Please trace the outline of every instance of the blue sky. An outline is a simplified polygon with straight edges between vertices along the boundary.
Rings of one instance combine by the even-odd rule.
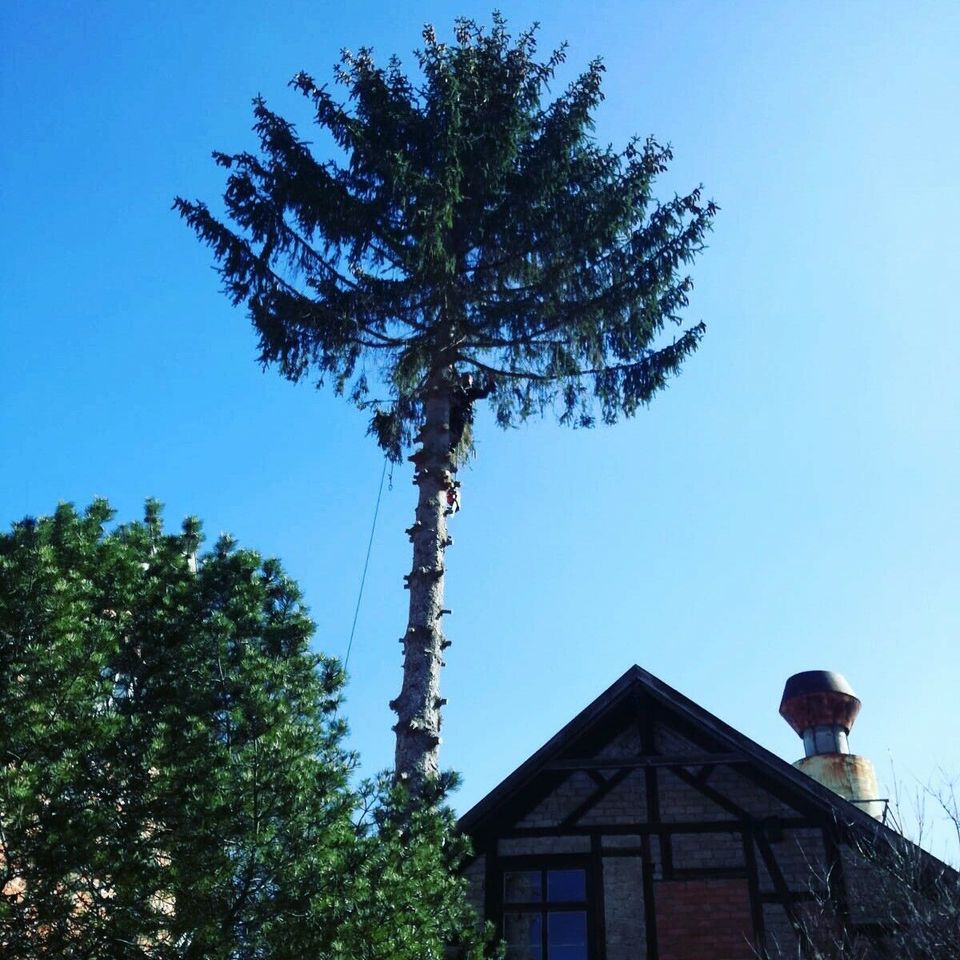
[[[952,3],[593,2],[502,4],[514,28],[542,20],[542,51],[567,38],[571,71],[600,53],[609,68],[596,136],[621,146],[633,132],[671,142],[677,159],[661,184],[664,196],[700,183],[722,209],[708,248],[695,266],[690,318],[709,325],[703,347],[651,409],[618,427],[576,432],[538,421],[504,434],[482,415],[448,559],[449,635],[443,762],[466,776],[456,806],[465,810],[635,661],[788,760],[800,756],[801,743],[776,713],[784,680],[799,669],[840,669],[865,702],[851,747],[874,759],[889,790],[891,765],[907,786],[960,770],[957,725],[960,425],[960,343],[954,294],[960,215],[958,132],[960,7]],[[259,371],[250,323],[221,296],[209,255],[169,209],[175,194],[217,202],[223,182],[208,153],[252,146],[250,99],[261,92],[278,112],[306,120],[303,104],[285,84],[300,68],[327,78],[342,46],[411,58],[425,20],[447,34],[457,13],[489,19],[486,5],[290,2],[11,2],[0,7],[0,110],[5,143],[0,154],[0,521],[51,511],[57,501],[109,496],[122,517],[137,516],[147,495],[163,499],[171,522],[189,513],[284,561],[305,591],[324,651],[345,652],[382,463],[361,415],[336,398]],[[397,469],[384,497],[351,661],[347,708],[354,742],[371,772],[392,761],[389,700],[399,690],[409,526],[415,502],[409,469]]]

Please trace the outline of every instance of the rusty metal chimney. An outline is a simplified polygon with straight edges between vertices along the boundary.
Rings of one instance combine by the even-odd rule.
[[[878,819],[883,818],[885,803],[880,797],[876,774],[871,760],[849,753],[848,736],[862,705],[843,676],[836,672],[816,670],[801,672],[790,677],[786,683],[779,711],[804,742],[805,757],[793,764],[815,780]]]

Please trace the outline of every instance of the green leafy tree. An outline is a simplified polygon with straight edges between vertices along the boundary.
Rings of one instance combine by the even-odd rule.
[[[595,61],[552,101],[546,92],[565,56],[563,48],[538,61],[533,29],[512,38],[497,15],[490,30],[458,19],[454,44],[441,43],[428,26],[415,77],[407,76],[395,58],[380,68],[368,49],[343,54],[335,78],[346,91],[344,103],[303,72],[291,84],[310,101],[317,125],[332,139],[332,156],[318,157],[295,129],[258,97],[253,106],[261,153],[213,154],[229,172],[225,197],[229,226],[214,217],[206,205],[178,198],[174,206],[215,253],[228,296],[246,306],[259,335],[260,360],[295,382],[310,376],[372,411],[371,432],[394,461],[412,447],[419,504],[410,534],[413,550],[402,689],[396,701],[396,772],[415,792],[437,772],[440,718],[439,674],[446,642],[441,628],[448,515],[459,506],[456,469],[470,446],[474,404],[487,397],[503,428],[548,411],[574,426],[632,416],[657,393],[696,347],[704,328],[680,323],[692,284],[684,269],[700,249],[716,209],[697,189],[662,203],[653,198],[653,180],[666,169],[671,150],[652,139],[632,139],[621,152],[600,144],[592,137],[593,115],[601,100],[602,62]]]
[[[408,960],[443,957],[448,943],[474,958],[481,954],[455,869],[464,852],[447,812],[436,802],[412,813],[377,785],[350,787],[355,758],[343,748],[344,724],[337,711],[343,675],[337,662],[309,652],[313,628],[296,587],[276,561],[235,547],[227,536],[199,558],[200,526],[191,519],[175,535],[164,531],[156,504],[149,504],[145,521],[108,529],[111,509],[97,501],[82,515],[63,505],[49,518],[22,521],[0,539],[0,906],[0,955],[21,958],[146,958],[153,960],[301,960],[306,957]]]

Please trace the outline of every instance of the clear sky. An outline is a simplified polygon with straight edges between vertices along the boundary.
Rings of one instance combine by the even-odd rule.
[[[696,265],[690,318],[709,325],[701,350],[650,409],[618,427],[576,432],[540,422],[503,434],[483,415],[448,558],[449,635],[443,763],[465,774],[457,808],[470,806],[635,661],[788,761],[802,755],[801,743],[776,713],[784,680],[799,669],[836,669],[845,674],[865,704],[850,745],[875,761],[889,790],[891,765],[909,789],[944,772],[960,777],[958,714],[960,535],[960,339],[956,303],[960,74],[960,5],[953,2],[559,2],[549,6],[523,1],[501,5],[514,28],[542,20],[542,50],[569,39],[571,70],[600,53],[609,69],[596,135],[621,147],[633,132],[671,142],[677,159],[662,185],[664,196],[700,183],[722,209],[709,245]],[[425,20],[449,35],[455,14],[489,19],[489,7],[472,2],[160,2],[9,0],[0,7],[0,290],[0,522],[107,495],[125,519],[138,515],[147,495],[164,500],[171,523],[190,513],[283,561],[305,590],[323,650],[344,654],[383,462],[360,414],[333,397],[259,371],[250,323],[222,297],[209,254],[169,209],[175,193],[216,203],[224,182],[208,153],[252,147],[250,99],[261,92],[281,114],[307,116],[287,82],[300,68],[328,79],[341,46],[411,58]],[[354,742],[370,772],[392,762],[389,699],[399,691],[408,547],[415,492],[406,466],[385,492],[353,651],[347,709]]]

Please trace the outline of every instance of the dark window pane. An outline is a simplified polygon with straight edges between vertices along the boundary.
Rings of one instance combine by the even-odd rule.
[[[504,914],[504,939],[507,945],[507,957],[511,960],[541,960],[542,952],[542,914],[530,912],[513,912]]]
[[[576,901],[582,901],[586,899],[585,882],[585,871],[581,869],[572,869],[570,870],[551,870],[547,872],[547,900],[553,902]]]
[[[504,874],[504,903],[519,903],[540,902],[542,898],[541,885],[541,871],[511,871]]]
[[[548,929],[548,960],[558,960],[562,956],[576,957],[581,955],[576,953],[566,954],[556,953],[560,949],[583,948],[582,956],[585,956],[586,940],[586,913],[579,911],[574,912],[552,912],[547,915]]]
[[[548,946],[548,960],[587,960],[587,946],[585,944],[573,946]]]

